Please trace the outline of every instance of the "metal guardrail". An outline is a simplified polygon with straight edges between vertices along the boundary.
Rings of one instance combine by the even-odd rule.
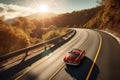
[[[60,39],[63,37],[64,37],[69,34],[73,32],[75,32],[75,30],[71,30],[65,34],[51,39],[40,43],[34,45],[29,47],[20,49],[6,54],[5,55],[1,55],[0,57],[0,61],[6,60],[12,57],[14,57],[21,54],[27,53],[31,50],[37,48],[37,47],[45,45],[47,43],[49,43],[55,40]]]

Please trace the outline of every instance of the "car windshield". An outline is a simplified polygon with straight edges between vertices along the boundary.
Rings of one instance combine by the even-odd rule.
[[[76,56],[79,56],[81,54],[77,52],[69,52],[72,54]]]

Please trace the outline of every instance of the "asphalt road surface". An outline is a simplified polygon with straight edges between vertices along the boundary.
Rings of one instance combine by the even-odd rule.
[[[120,44],[111,36],[105,33],[101,32],[100,32],[103,38],[103,43],[101,44],[103,44],[99,55],[96,63],[99,67],[100,73],[98,76],[97,80],[120,80]]]
[[[87,80],[85,79],[94,80],[119,80],[120,78],[119,72],[120,64],[120,57],[119,59],[120,53],[120,46],[114,38],[109,35],[105,33],[87,29],[76,29],[77,32],[75,36],[69,41],[63,45],[58,48],[54,50],[48,50],[43,54],[48,54],[43,57],[40,57],[43,55],[38,55],[33,58],[30,59],[25,61],[22,63],[16,65],[11,68],[4,71],[5,72],[0,72],[0,80],[14,79],[17,80]],[[63,59],[64,57],[68,52],[72,50],[73,49],[84,49],[86,52],[85,57],[82,61],[79,66],[71,66],[64,64]],[[39,53],[38,51],[37,53]]]

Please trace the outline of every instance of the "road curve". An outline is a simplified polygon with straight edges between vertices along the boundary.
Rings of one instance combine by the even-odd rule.
[[[90,75],[88,75],[90,71],[92,65],[96,56],[96,54],[99,50],[99,46],[101,49],[101,45],[99,45],[103,43],[99,40],[102,40],[99,38],[101,38],[99,33],[95,31],[91,30],[87,29],[89,30],[86,30],[88,34],[88,37],[87,38],[82,45],[77,46],[77,48],[82,49],[84,49],[86,51],[86,55],[84,56],[86,56],[79,66],[75,67],[74,66],[64,65],[62,69],[55,75],[50,78],[50,79],[55,80],[74,80],[72,79],[79,80],[86,80],[88,76],[88,79],[93,80],[95,80],[96,79],[98,74],[99,74],[99,70],[97,65],[95,63],[93,66],[92,71],[94,71],[94,75],[91,76],[92,73],[93,75],[93,72],[90,73]],[[81,36],[86,36],[83,34],[81,34]]]
[[[98,58],[96,63],[99,67],[100,72],[97,78],[97,80],[120,80],[120,68],[119,70],[120,66],[120,45],[115,38],[114,38],[106,33],[102,32],[99,31],[103,38],[103,44]]]
[[[77,34],[68,42],[59,48],[57,49],[53,52],[44,58],[48,58],[46,60],[41,63],[30,70],[29,69],[29,73],[26,74],[19,79],[24,80],[24,79],[27,80],[32,79],[34,78],[33,74],[34,75],[36,76],[37,74],[36,80],[47,80],[51,75],[52,74],[63,64],[63,58],[67,52],[75,48],[79,48],[77,47],[80,46],[88,37],[88,32],[83,30],[77,30]],[[86,36],[81,36],[81,35],[85,35]],[[79,41],[79,45],[78,43]]]
[[[119,43],[116,43],[115,39],[108,35],[109,34],[101,33],[103,32],[87,29],[75,29],[77,33],[76,34],[71,40],[66,43],[55,50],[54,51],[48,50],[45,52],[44,53],[44,54],[48,54],[42,58],[36,61],[36,62],[30,65],[22,72],[12,77],[12,79],[19,80],[74,80],[72,79],[79,80],[84,80],[88,79],[93,80],[110,80],[110,78],[112,79],[111,80],[115,78],[116,80],[118,77],[119,69],[118,69],[120,66],[118,66],[117,61],[120,61],[117,55],[120,55],[118,54],[120,51],[120,45],[117,44]],[[77,49],[76,48],[80,49],[84,49],[86,52],[85,57],[82,61],[79,66],[71,66],[64,64],[63,59],[63,58],[67,53],[73,49]],[[113,50],[112,49],[113,46],[117,46],[113,48],[115,52],[115,55],[113,61],[110,55],[112,55],[112,50],[110,53],[109,49]],[[112,69],[111,70],[115,64],[115,68],[114,75],[113,77],[111,77],[109,77],[113,75],[109,73]],[[111,64],[110,64],[109,60],[109,56],[112,62],[115,62]],[[4,78],[6,76],[7,78],[7,75],[3,74]],[[41,57],[41,55],[38,55],[37,58]],[[30,61],[33,62],[34,62],[34,59]],[[109,64],[109,65],[107,65],[104,67],[105,64]],[[105,54],[105,53],[109,53],[110,54]],[[19,67],[15,68],[18,69],[19,69]],[[28,63],[26,62],[28,65],[29,63],[28,61]],[[40,53],[39,51],[37,54]],[[110,39],[110,43],[109,41]],[[107,46],[107,50],[106,48]],[[49,54],[47,53],[51,53]],[[24,66],[23,64],[22,66]],[[112,66],[110,67],[108,66]],[[12,69],[14,70],[16,69]],[[16,71],[12,71],[14,72]],[[108,68],[110,69],[107,69]],[[116,72],[118,73],[115,73]]]
[[[100,41],[98,33],[94,31],[85,29],[76,29],[77,32],[75,36],[68,42],[59,48],[57,49],[53,52],[44,58],[48,58],[47,59],[42,61],[43,60],[38,61],[40,62],[39,64],[37,63],[36,62],[37,66],[35,66],[29,69],[28,72],[27,72],[23,75],[19,77],[15,78],[21,80],[31,80],[29,79],[33,80],[31,79],[39,80],[43,80],[52,79],[52,75],[54,75],[54,73],[62,66],[60,65],[64,65],[64,67],[67,67],[64,64],[63,59],[63,58],[66,54],[69,51],[73,49],[79,48],[81,49],[85,49],[86,51],[86,58],[88,58],[90,60],[94,60],[94,58],[96,54],[97,50],[99,46],[99,39]],[[82,75],[86,75],[86,76],[83,77],[86,78],[87,74],[89,73],[87,72],[85,72],[87,73]],[[69,78],[65,77],[63,78],[67,79]],[[89,71],[90,67],[89,67],[88,71]],[[59,79],[62,77],[58,77]],[[65,71],[64,74],[65,76]],[[68,77],[70,78],[69,75]],[[90,64],[89,66],[91,66]]]
[[[88,53],[85,55],[89,58],[85,58],[81,64],[79,66],[75,67],[66,65],[64,66],[63,67],[59,72],[50,79],[55,80],[67,80],[65,79],[70,80],[120,80],[119,67],[120,69],[120,57],[119,59],[120,53],[119,55],[120,49],[120,45],[117,41],[116,39],[109,35],[103,32],[99,31],[96,32],[99,32],[100,37],[99,38],[100,42],[99,43],[99,47],[97,47],[98,49],[95,55],[95,57],[93,53],[91,54],[92,53]],[[91,45],[92,46],[95,46],[95,43],[97,43],[94,39],[95,39],[95,35],[93,39],[91,39],[92,40],[94,41]],[[94,51],[94,48],[90,47],[87,47],[92,50],[93,49]],[[89,43],[90,42],[86,42],[87,44],[86,46],[91,46],[89,45],[88,45]],[[91,35],[91,31],[88,31],[90,35]],[[91,56],[94,56],[94,59],[92,59],[93,57]],[[88,60],[91,59],[92,61]],[[92,34],[91,38],[93,36]],[[92,67],[93,64],[93,69]],[[101,39],[102,37],[102,41]],[[85,44],[83,45],[85,46]],[[89,39],[90,40],[90,37]]]

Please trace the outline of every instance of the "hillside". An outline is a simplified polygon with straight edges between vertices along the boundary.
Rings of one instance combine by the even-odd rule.
[[[88,9],[76,11],[74,11],[70,13],[58,14],[59,15],[51,13],[43,14],[37,13],[29,16],[26,18],[30,19],[35,23],[37,23],[37,26],[45,27],[49,27],[51,25],[55,25],[59,27],[64,27],[68,26],[69,27],[74,27],[72,26],[76,27],[74,26],[81,27],[86,23],[93,17],[94,17],[96,13],[99,13],[97,12],[103,8],[100,6],[90,9]],[[44,22],[44,26],[43,24]]]
[[[47,28],[41,28],[40,26],[36,26],[36,24],[32,21],[24,17],[19,17],[14,19],[11,24],[6,23],[4,20],[4,16],[3,16],[1,17],[0,18],[0,42],[1,40],[0,47],[0,55],[2,55],[16,50],[30,46],[35,45],[33,44],[39,43],[46,40],[53,38],[57,36],[62,35],[66,33],[68,29],[60,29],[60,30],[56,27],[58,26],[54,26],[52,25]]]
[[[90,28],[94,28],[103,29],[107,28],[113,31],[118,33],[120,36],[120,1],[118,0],[106,0],[106,2],[103,6],[103,9],[98,12],[100,13],[96,14],[96,16],[92,18],[89,22],[84,25],[83,27]]]
[[[35,13],[31,15],[25,17],[30,20],[35,19],[39,20],[43,18],[50,18],[56,16],[57,14],[52,13],[48,12],[46,13]]]
[[[36,25],[36,26],[43,27],[49,27],[51,25],[55,25],[59,27],[70,27],[89,28],[102,29],[106,29],[106,28],[118,33],[119,35],[120,33],[120,14],[119,16],[120,12],[120,1],[118,0],[101,0],[101,2],[100,6],[98,6],[94,8],[77,11],[73,11],[72,13],[67,13],[54,16],[50,17],[47,18],[47,15],[44,15],[45,18],[42,19],[38,18],[33,18],[31,17],[33,16],[28,16],[32,18],[32,20]],[[37,17],[37,15],[35,16]]]
[[[94,17],[96,13],[100,10],[101,10],[101,8],[103,7],[99,6],[98,7],[90,9],[88,9],[77,11],[73,11],[72,13],[68,13],[59,15],[58,16],[53,18],[53,24],[57,25],[61,27],[68,26],[70,27],[77,26],[81,27],[93,17]]]
[[[32,21],[35,25],[37,28],[37,29],[33,31],[35,32],[40,28],[46,28],[52,25],[54,25],[58,27],[77,27],[82,28],[82,27],[86,28],[90,28],[105,29],[107,28],[115,32],[118,32],[120,35],[120,25],[119,27],[120,23],[120,1],[118,0],[101,0],[101,2],[100,6],[98,6],[94,8],[82,10],[76,11],[74,11],[70,13],[61,14],[57,15],[59,14],[49,13],[39,13],[33,14],[29,16],[25,17],[29,20],[33,20]]]

